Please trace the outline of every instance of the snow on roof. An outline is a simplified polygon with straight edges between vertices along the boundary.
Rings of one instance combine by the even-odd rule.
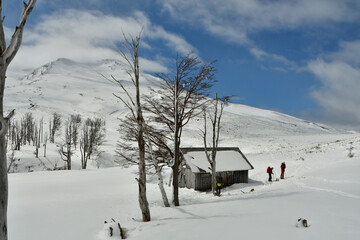
[[[216,156],[216,172],[230,171],[249,170],[253,169],[253,167],[248,161],[245,156],[241,154],[240,150],[235,148],[236,149],[218,150]],[[187,150],[183,151],[183,156],[186,162],[193,172],[200,172],[201,170],[205,171],[209,173],[211,172],[209,163],[205,154],[204,149],[195,150],[191,150],[187,149]],[[208,150],[209,154],[211,152]]]

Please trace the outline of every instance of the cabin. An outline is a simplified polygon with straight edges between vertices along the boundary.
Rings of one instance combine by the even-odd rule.
[[[205,148],[181,148],[181,163],[179,171],[179,187],[191,188],[196,190],[203,191],[211,190],[211,173],[210,166],[205,153]],[[248,183],[248,171],[254,169],[254,168],[238,147],[223,147],[217,148],[216,163],[216,175],[222,177],[223,179],[224,186],[229,186],[235,183]],[[208,152],[211,151],[211,148],[207,148]]]

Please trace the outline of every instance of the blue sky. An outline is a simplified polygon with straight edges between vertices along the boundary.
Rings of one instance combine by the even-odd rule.
[[[144,26],[142,52],[142,69],[148,71],[165,71],[170,67],[169,63],[174,56],[192,51],[203,60],[219,60],[216,64],[218,83],[213,90],[222,95],[235,95],[234,102],[261,108],[274,110],[311,120],[352,128],[360,129],[360,112],[358,108],[360,101],[360,24],[360,0],[275,0],[271,1],[257,0],[113,0],[39,0],[27,24],[23,44],[13,64],[14,70],[18,67],[34,68],[61,57],[69,58],[79,61],[93,61],[106,58],[118,58],[118,44],[123,40],[122,33],[136,35]],[[22,1],[18,0],[3,1],[3,13],[6,17],[4,22],[6,34],[10,36],[20,14]]]

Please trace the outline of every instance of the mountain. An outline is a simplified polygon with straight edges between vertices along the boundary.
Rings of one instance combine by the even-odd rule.
[[[59,59],[40,67],[21,77],[9,77],[5,91],[5,110],[15,109],[17,114],[15,118],[20,119],[23,114],[30,112],[37,119],[44,118],[45,129],[47,129],[48,122],[54,112],[60,113],[64,122],[71,114],[80,114],[83,118],[92,117],[98,117],[106,120],[106,140],[102,150],[106,152],[100,157],[103,166],[113,166],[112,162],[115,157],[115,150],[119,135],[117,131],[119,123],[118,119],[123,117],[129,112],[114,94],[127,98],[121,90],[112,80],[112,76],[121,81],[131,94],[134,88],[125,71],[122,63],[115,60],[105,60],[90,64],[76,62],[69,59]],[[224,108],[220,146],[238,146],[245,149],[254,147],[253,139],[280,136],[339,133],[336,129],[323,125],[310,122],[277,112],[255,108],[238,104],[230,104]],[[202,146],[202,139],[199,132],[204,123],[201,116],[192,120],[186,127],[183,134],[182,146]],[[150,86],[156,89],[159,84],[159,80],[144,72],[141,76],[141,92],[148,94]],[[57,139],[59,145],[63,140],[61,134]]]
[[[120,89],[111,79],[112,76],[119,80],[123,80],[124,85],[130,88],[130,93],[133,86],[124,70],[124,66],[119,62],[115,60],[106,60],[100,61],[94,64],[86,64],[77,62],[67,59],[60,59],[40,67],[25,76],[16,79],[12,78],[8,79],[5,94],[5,108],[9,110],[14,109],[20,113],[31,111],[47,115],[53,112],[58,112],[66,115],[79,113],[86,115],[98,115],[103,117],[116,119],[125,111],[124,107],[113,94],[124,96]],[[278,135],[298,133],[329,133],[339,131],[327,126],[310,122],[277,112],[255,108],[238,104],[231,104],[225,108],[224,119],[225,130],[231,133],[240,134],[244,136],[266,136],[274,134]],[[147,74],[142,74],[141,81],[141,93],[148,93],[148,86],[156,87],[159,83],[159,80]]]
[[[213,239],[237,237],[251,239],[359,239],[360,179],[358,172],[360,168],[360,134],[348,133],[320,124],[310,122],[277,112],[236,104],[228,104],[223,115],[220,146],[238,146],[255,168],[249,172],[249,183],[235,184],[222,190],[222,197],[215,197],[209,192],[200,192],[184,188],[180,189],[180,207],[164,208],[155,177],[149,174],[147,178],[147,194],[152,218],[152,222],[142,223],[138,202],[137,167],[124,168],[116,167],[114,150],[119,136],[118,131],[119,119],[128,112],[113,94],[123,94],[116,85],[102,76],[124,79],[123,84],[133,90],[120,62],[108,59],[94,64],[84,64],[65,59],[60,59],[25,74],[18,72],[9,76],[5,93],[5,110],[17,109],[15,119],[21,118],[23,114],[30,112],[37,118],[44,118],[45,130],[52,112],[60,113],[63,121],[71,114],[80,114],[84,117],[100,117],[106,120],[106,140],[102,146],[99,156],[91,161],[87,170],[81,170],[78,150],[74,151],[72,171],[44,171],[63,164],[59,152],[59,145],[64,142],[62,135],[56,136],[55,144],[48,144],[46,157],[35,158],[33,146],[22,146],[21,150],[14,153],[14,160],[9,176],[9,193],[8,230],[12,240],[48,240],[74,239],[79,240],[96,240],[121,239],[117,236],[109,237],[110,225],[116,233],[119,222],[130,239]],[[201,117],[196,117],[184,130],[181,146],[203,146],[200,133],[203,123]],[[274,166],[274,179],[279,178],[281,162],[286,162],[285,180],[267,182],[266,167]],[[156,87],[159,83],[157,79],[144,73],[141,78],[142,92],[148,93],[148,86]],[[309,228],[295,227],[300,217],[308,220]],[[171,171],[167,168],[163,168],[164,182],[169,183]],[[166,184],[165,189],[171,200],[172,188]],[[31,173],[15,173],[25,172],[36,171]]]

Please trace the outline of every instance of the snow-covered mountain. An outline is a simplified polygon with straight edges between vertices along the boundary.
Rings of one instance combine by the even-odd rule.
[[[125,108],[113,94],[123,95],[121,89],[113,82],[109,80],[113,75],[116,79],[124,80],[124,85],[130,87],[130,92],[133,87],[127,75],[124,71],[124,67],[120,62],[113,60],[104,60],[94,64],[83,64],[67,59],[59,59],[55,61],[40,67],[23,77],[13,78],[9,77],[5,93],[5,109],[16,109],[18,113],[31,112],[43,115],[49,115],[54,112],[56,112],[66,115],[79,113],[86,116],[96,115],[104,117],[111,122],[124,114]],[[239,137],[279,135],[289,135],[297,133],[326,133],[337,132],[337,130],[323,125],[310,122],[277,112],[260,109],[238,104],[231,104],[225,108],[224,121],[224,135],[233,135]],[[157,79],[147,74],[143,74],[141,80],[141,93],[148,93],[148,86],[156,87],[158,83]],[[193,128],[199,124],[194,124],[189,128]]]
[[[80,113],[83,117],[100,117],[106,120],[106,141],[102,147],[102,152],[97,162],[90,163],[89,170],[80,170],[79,155],[74,153],[72,171],[58,171],[9,174],[9,236],[15,240],[43,240],[52,239],[101,240],[120,239],[115,237],[109,238],[109,227],[104,222],[113,218],[125,228],[129,239],[202,239],[209,240],[223,238],[271,239],[360,239],[359,223],[360,176],[358,172],[360,160],[360,134],[348,133],[320,124],[310,122],[280,113],[232,103],[224,109],[220,146],[239,146],[254,167],[249,173],[249,184],[239,184],[223,189],[221,197],[214,197],[210,192],[198,192],[187,189],[180,189],[180,207],[164,208],[162,204],[155,177],[149,176],[147,185],[152,221],[148,223],[139,222],[140,214],[137,199],[136,167],[125,169],[121,168],[93,169],[115,166],[115,145],[119,137],[118,130],[119,119],[128,112],[113,94],[123,94],[116,85],[102,76],[113,76],[124,81],[124,85],[132,88],[120,62],[112,60],[106,60],[93,64],[78,63],[67,59],[60,59],[25,74],[16,73],[9,76],[5,93],[5,110],[16,109],[17,118],[30,111],[36,117],[44,117],[45,125],[53,112],[58,112],[66,119],[68,115]],[[49,145],[47,157],[34,158],[33,146],[23,147],[21,151],[16,153],[18,172],[29,170],[47,170],[56,162],[61,163],[57,145],[62,143],[62,137],[57,135],[56,144]],[[200,131],[203,122],[200,117],[195,119],[185,128],[182,141],[182,146],[202,146]],[[267,182],[266,167],[272,165],[277,179],[281,162],[286,162],[285,179],[271,184]],[[142,74],[142,93],[148,93],[148,86],[156,87],[159,81],[150,75]],[[311,226],[306,229],[296,228],[297,218],[306,218]],[[170,171],[164,171],[165,183],[170,180]],[[169,197],[172,191],[171,187],[165,186]]]
[[[63,122],[72,114],[80,114],[83,118],[92,117],[99,117],[106,120],[106,140],[103,149],[103,153],[99,161],[101,166],[114,166],[115,150],[119,135],[117,131],[119,124],[119,119],[125,116],[129,112],[114,94],[126,97],[120,88],[111,80],[112,76],[122,81],[130,93],[134,93],[134,88],[125,70],[125,66],[121,62],[114,60],[105,60],[90,64],[81,63],[66,59],[58,59],[21,76],[14,77],[10,74],[5,92],[5,110],[15,109],[17,114],[15,118],[19,118],[26,113],[31,112],[36,119],[44,118],[45,130],[52,113],[57,112],[62,116]],[[236,146],[250,152],[255,147],[251,139],[265,138],[275,136],[286,136],[308,134],[321,134],[336,133],[340,131],[330,127],[310,122],[277,112],[255,108],[238,104],[230,104],[225,108],[222,120],[222,128],[220,144],[224,146]],[[184,130],[182,147],[197,146],[202,146],[202,139],[199,131],[203,127],[201,115],[190,122]],[[157,88],[159,80],[152,76],[144,73],[141,77],[141,93],[150,94],[149,87]],[[44,169],[44,163],[32,168],[36,170]],[[57,139],[59,145],[63,138],[61,134]],[[73,164],[76,168],[76,159]],[[56,150],[54,155],[58,158]]]

